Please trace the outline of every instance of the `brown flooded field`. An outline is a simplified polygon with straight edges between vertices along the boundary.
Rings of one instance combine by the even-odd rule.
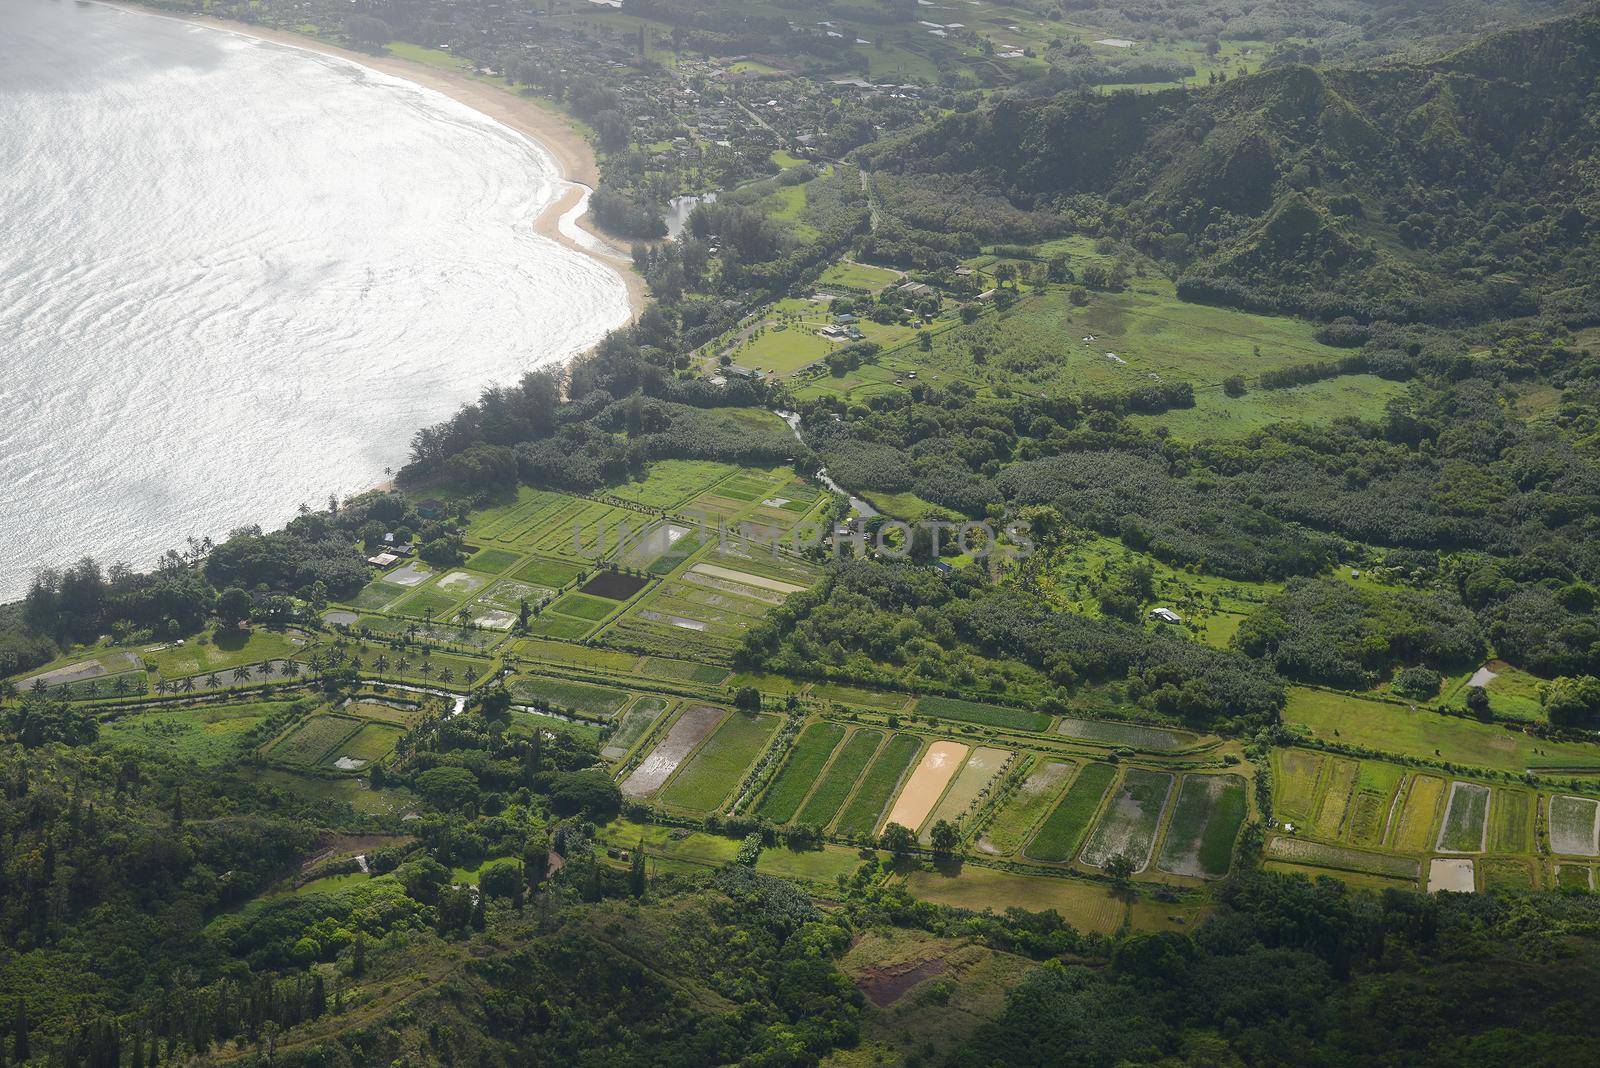
[[[963,763],[968,753],[968,747],[960,743],[940,740],[931,745],[897,797],[883,825],[896,822],[914,831],[921,825]]]

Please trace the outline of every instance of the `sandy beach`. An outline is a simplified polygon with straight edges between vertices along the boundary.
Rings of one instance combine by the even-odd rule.
[[[350,50],[306,36],[207,16],[176,13],[113,0],[99,0],[109,6],[140,14],[181,20],[342,59],[435,90],[535,141],[552,159],[569,188],[534,221],[537,233],[606,265],[618,273],[626,285],[631,313],[635,318],[641,313],[648,291],[644,281],[633,268],[630,251],[592,224],[586,214],[574,221],[591,237],[589,241],[578,241],[562,230],[561,221],[599,182],[598,166],[591,146],[560,113],[516,92],[484,82],[464,72],[449,71],[389,55],[373,55]]]

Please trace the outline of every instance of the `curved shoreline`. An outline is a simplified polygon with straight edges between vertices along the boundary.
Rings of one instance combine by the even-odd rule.
[[[574,221],[591,239],[580,242],[562,229],[562,218],[598,185],[599,173],[593,149],[563,115],[528,97],[483,82],[461,71],[448,71],[391,55],[372,55],[354,51],[307,36],[204,15],[177,12],[143,6],[134,0],[93,0],[128,13],[172,19],[335,58],[433,90],[524,136],[554,162],[558,180],[568,186],[534,219],[534,232],[612,269],[624,283],[632,320],[640,315],[648,295],[644,279],[634,270],[630,252],[615,246],[611,238],[593,224],[586,211]]]

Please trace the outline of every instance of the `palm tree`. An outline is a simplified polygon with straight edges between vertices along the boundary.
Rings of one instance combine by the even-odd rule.
[[[296,661],[290,660],[284,660],[281,665],[283,674],[287,677],[294,678],[298,676],[300,670],[300,666]]]
[[[390,665],[388,657],[384,654],[380,653],[374,663],[374,668],[380,675],[386,672]]]
[[[274,662],[270,659],[263,663],[262,669],[265,675],[269,677],[276,673],[276,667]]]
[[[450,667],[446,666],[441,672],[440,677],[443,682],[448,683],[452,682],[455,677],[455,672]]]
[[[456,613],[456,618],[459,628],[462,632],[466,631],[471,620],[471,614],[466,608],[462,608]]]
[[[129,684],[126,675],[118,675],[113,682],[113,693],[118,696],[123,696],[128,692]]]
[[[194,678],[186,676],[181,680],[180,687],[183,692],[192,692],[194,689]]]
[[[252,673],[249,665],[241,665],[232,671],[232,678],[234,682],[245,682],[251,679]]]
[[[218,689],[221,685],[221,680],[216,672],[211,672],[206,679],[206,684],[209,689]]]

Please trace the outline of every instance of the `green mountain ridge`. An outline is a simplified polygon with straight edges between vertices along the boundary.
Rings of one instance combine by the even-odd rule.
[[[984,191],[1003,193],[1022,208],[1081,208],[1085,198],[1103,208],[1111,228],[1180,269],[1184,296],[1214,303],[1311,315],[1448,323],[1548,312],[1575,326],[1597,320],[1600,301],[1589,280],[1596,262],[1596,167],[1600,154],[1594,79],[1600,72],[1600,7],[1580,14],[1497,35],[1426,64],[1396,62],[1357,70],[1286,65],[1203,90],[1100,96],[1074,92],[1037,100],[1012,98],[861,152],[868,166],[908,174],[970,173]]]

